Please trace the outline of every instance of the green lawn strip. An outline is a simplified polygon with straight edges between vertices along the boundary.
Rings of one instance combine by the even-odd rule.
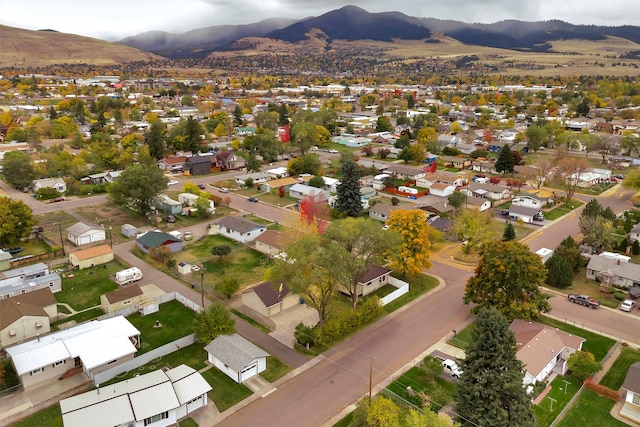
[[[207,258],[211,257],[211,247],[219,245],[226,245],[233,249],[243,247],[241,243],[232,240],[220,235],[210,235],[190,245],[186,248],[188,252],[192,253],[195,257],[200,258]]]
[[[615,340],[597,334],[547,317],[542,316],[541,321],[545,324],[552,327],[557,328],[566,332],[586,339],[586,341],[583,345],[583,351],[591,352],[595,357],[596,360],[601,361],[615,343]]]
[[[279,359],[273,356],[269,356],[267,359],[267,369],[260,374],[264,379],[271,383],[275,381],[285,375],[291,371],[291,367],[290,367],[284,363]]]
[[[67,314],[71,314],[71,312],[66,306],[59,304],[57,304],[57,309],[58,313]]]
[[[223,277],[235,277],[243,285],[262,281],[267,267],[272,263],[266,256],[251,248],[246,247],[234,251],[229,255],[219,260],[218,257],[213,257],[209,260],[204,262],[203,266],[205,270],[205,280],[214,285],[222,281]]]
[[[564,377],[558,376],[551,383],[552,389],[541,402],[533,407],[535,412],[538,427],[546,427],[550,425],[578,391],[582,383],[573,376],[568,376]]]
[[[607,427],[625,427],[628,425],[619,421],[611,416],[610,412],[615,404],[613,400],[600,396],[591,390],[585,389],[577,401],[568,412],[558,425],[560,427],[590,426]]]
[[[13,427],[63,427],[60,405],[56,404],[48,408],[34,414],[20,422],[13,424]]]
[[[23,250],[15,255],[19,257],[30,255],[38,255],[51,252],[53,248],[40,239],[31,239],[20,244],[23,248]]]
[[[335,427],[350,427],[352,426],[353,418],[353,412],[351,412],[339,421],[332,426]]]
[[[409,291],[404,295],[391,302],[383,307],[385,313],[389,314],[414,300],[420,296],[434,288],[438,285],[438,281],[436,278],[422,274],[413,276],[406,278],[402,277],[396,270],[391,274],[410,284],[409,285]]]
[[[175,300],[160,304],[160,311],[142,317],[140,314],[132,314],[126,318],[141,332],[141,337],[142,347],[138,354],[144,353],[148,351],[188,335],[194,331],[193,327],[193,323],[196,313]],[[161,324],[160,328],[155,326],[157,320]]]
[[[273,331],[267,327],[261,324],[255,320],[248,316],[234,309],[229,310],[237,316],[242,319],[249,323],[253,326],[265,333],[268,334]]]
[[[448,401],[452,399],[456,389],[455,384],[439,376],[431,383],[427,374],[421,369],[417,367],[413,367],[389,385],[386,389],[390,393],[385,393],[390,396],[395,396],[394,400],[400,402],[409,403],[419,408],[423,406],[422,397],[417,394],[423,390],[428,396],[440,389],[439,393],[444,393]],[[410,396],[408,390],[409,386],[413,391],[415,396]],[[437,406],[442,406],[447,403],[440,401]],[[432,397],[437,401],[442,395]],[[439,410],[439,407],[431,409]]]
[[[208,383],[212,386],[213,390],[209,392],[209,398],[213,401],[220,412],[223,412],[246,398],[253,393],[250,389],[243,385],[235,382],[225,374],[216,368],[213,367],[201,373]]]
[[[632,349],[628,347],[622,347],[620,355],[618,357],[604,376],[600,382],[600,384],[608,387],[614,390],[618,390],[622,385],[629,369],[632,364],[636,362],[640,362],[640,351]]]
[[[74,321],[78,324],[91,320],[98,318],[100,316],[105,315],[101,308],[97,307],[92,309],[79,313],[75,315],[64,318],[52,323],[51,326],[52,330],[58,330],[59,325],[72,321]]]
[[[179,427],[198,427],[198,424],[191,418],[186,418],[180,421],[179,422]]]
[[[176,351],[156,359],[140,367],[121,374],[100,385],[103,386],[108,385],[132,378],[137,375],[145,374],[162,368],[166,366],[174,368],[182,364],[184,364],[196,370],[200,370],[206,366],[207,354],[202,345],[198,343],[181,348]]]
[[[118,285],[111,280],[110,276],[126,267],[115,260],[110,263],[95,267],[76,271],[69,273],[63,273],[62,282],[62,290],[54,294],[57,302],[66,303],[77,311],[100,305],[100,296],[111,291],[118,289]]]
[[[584,204],[585,203],[577,199],[572,199],[569,203],[563,204],[556,207],[548,211],[545,211],[544,214],[545,219],[550,220],[555,220],[561,217]]]
[[[456,332],[456,336],[448,340],[447,343],[454,346],[459,348],[464,349],[469,345],[472,339],[472,332],[473,322],[462,330]]]

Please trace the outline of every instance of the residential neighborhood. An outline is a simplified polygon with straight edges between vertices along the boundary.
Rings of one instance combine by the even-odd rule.
[[[437,414],[452,425],[481,424],[463,395],[474,381],[489,384],[525,406],[523,425],[574,425],[585,405],[608,425],[640,423],[638,368],[640,361],[640,185],[637,83],[625,82],[625,94],[551,79],[534,84],[401,84],[272,82],[270,87],[218,77],[92,76],[36,73],[0,76],[1,195],[0,214],[0,330],[2,426],[51,416],[64,425],[292,425],[351,425],[359,410],[371,414],[377,402],[392,402],[400,426],[412,411]],[[495,357],[509,374],[501,376],[485,361],[487,324],[498,330]],[[572,294],[596,301],[595,311],[571,302]]]

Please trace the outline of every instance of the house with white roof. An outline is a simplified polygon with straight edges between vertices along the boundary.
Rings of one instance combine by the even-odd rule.
[[[66,192],[66,184],[62,178],[43,178],[45,179],[34,180],[32,184],[33,191],[36,192],[43,188],[52,188],[56,190],[61,193]]]
[[[251,377],[258,374],[266,369],[266,358],[270,355],[266,352],[238,334],[232,334],[230,335],[221,335],[217,337],[204,348],[208,354],[208,361],[211,363],[239,384]]]
[[[177,425],[177,421],[189,415],[196,410],[209,404],[207,393],[213,389],[199,372],[184,364],[168,370],[158,370],[78,395],[60,401],[63,424],[66,427],[102,427],[125,426],[137,427],[148,426],[161,427]]]
[[[311,197],[315,197],[319,195],[325,200],[329,198],[330,193],[326,190],[321,189],[303,184],[297,183],[299,184],[295,184],[289,188],[289,196],[297,199],[302,200],[306,196]]]
[[[108,319],[88,322],[68,329],[41,336],[36,339],[6,348],[6,350],[25,389],[50,381],[56,381],[68,371],[75,370],[82,372],[92,379],[97,373],[132,359],[137,351],[136,345],[139,341],[140,332],[122,315]]]
[[[93,225],[89,225],[82,222],[78,222],[66,229],[68,240],[77,246],[106,240],[106,230],[102,227]]]

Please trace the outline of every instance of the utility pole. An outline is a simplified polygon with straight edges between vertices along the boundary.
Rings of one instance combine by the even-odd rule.
[[[369,386],[369,400],[371,400],[372,394],[372,356],[370,356],[370,367]]]
[[[63,256],[66,256],[65,250],[64,243],[61,226],[61,221],[59,220],[58,222],[59,234],[61,242],[61,247]]]
[[[203,283],[204,273],[202,265],[201,268],[200,272],[201,284],[201,305],[203,310],[205,309],[204,298],[204,292]]]
[[[109,229],[110,245],[111,249],[113,247],[112,232],[112,227],[110,224]]]

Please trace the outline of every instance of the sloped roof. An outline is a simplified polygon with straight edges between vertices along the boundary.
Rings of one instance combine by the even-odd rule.
[[[251,288],[246,290],[245,292],[249,292],[254,291],[266,307],[270,307],[280,302],[290,291],[287,286],[283,282],[282,287],[282,291],[278,296],[278,290],[273,288],[271,282],[267,281],[259,284]]]
[[[105,294],[105,297],[109,303],[113,304],[122,301],[124,301],[133,297],[143,295],[143,292],[138,284],[133,284]]]
[[[239,372],[251,362],[257,358],[271,356],[269,354],[238,334],[220,335],[203,348],[208,352],[228,366],[236,372]]]
[[[104,230],[102,227],[94,226],[86,224],[82,222],[77,222],[77,223],[71,226],[66,229],[66,232],[74,236],[79,236],[90,230]]]
[[[359,275],[358,279],[357,279],[359,283],[366,283],[371,281],[390,272],[393,271],[385,267],[379,266],[371,263],[363,273]]]
[[[239,233],[244,234],[249,232],[258,228],[265,228],[261,225],[243,218],[228,216],[215,221],[218,226],[223,226]]]
[[[517,206],[513,205],[509,208],[509,212],[513,214],[513,213],[522,215],[533,216],[540,212],[540,209],[536,208],[529,207],[523,206]]]
[[[636,362],[631,365],[628,371],[624,382],[622,386],[624,388],[635,393],[640,393],[640,362]]]
[[[101,245],[92,247],[85,249],[79,250],[72,253],[78,260],[84,260],[112,253],[110,246],[105,244],[106,245]]]
[[[153,248],[157,247],[164,244],[169,244],[182,241],[166,233],[158,231],[149,231],[138,238],[137,241],[146,247]]]
[[[578,336],[564,332],[558,329],[548,327],[540,323],[518,319],[514,319],[509,328],[515,335],[518,347],[517,358],[524,364],[527,371],[536,377],[552,359],[562,352],[565,347],[575,350],[581,349],[582,343],[587,340]]]
[[[280,238],[283,233],[273,230],[268,229],[256,238],[255,241],[280,249],[284,249],[280,242]]]
[[[0,300],[0,330],[4,329],[24,316],[30,316],[49,317],[45,310],[41,306],[30,304],[27,302],[18,302],[11,298]]]
[[[587,266],[587,270],[593,270],[597,272],[607,272],[610,274],[629,279],[636,280],[640,280],[640,265],[628,262],[620,262],[616,259],[612,259],[600,256],[591,257]]]

